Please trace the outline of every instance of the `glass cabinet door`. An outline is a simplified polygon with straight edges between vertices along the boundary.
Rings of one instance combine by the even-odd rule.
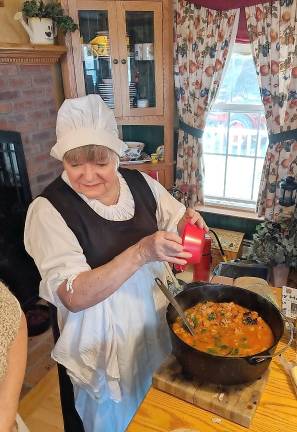
[[[83,70],[85,94],[99,94],[107,105],[109,107],[114,110],[116,115],[121,115],[121,100],[118,96],[119,80],[115,75],[113,67],[118,61],[116,37],[116,29],[111,28],[116,21],[116,12],[111,2],[91,1],[80,1],[78,9],[78,18],[80,34],[81,59]]]
[[[119,40],[122,41],[119,45],[121,80],[123,111],[123,116],[131,116],[158,115],[163,113],[163,94],[162,71],[162,4],[155,2],[146,2],[129,1],[118,3],[118,9],[117,13],[119,26],[118,30],[119,34]]]
[[[139,116],[163,115],[163,71],[162,40],[162,3],[154,1],[77,0],[76,8],[80,34],[76,32],[72,35],[74,54],[78,96],[86,94],[99,94],[109,107],[115,111],[115,116],[119,118]]]

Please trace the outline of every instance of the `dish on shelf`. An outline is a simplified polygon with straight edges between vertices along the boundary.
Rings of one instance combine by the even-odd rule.
[[[120,161],[120,165],[126,165],[135,164],[139,164],[144,163],[151,162],[151,159],[146,159],[140,160],[142,159],[138,159],[136,160],[122,160]]]
[[[141,156],[141,152],[143,151],[145,144],[141,142],[134,142],[128,141],[126,142],[127,148],[124,153],[123,160],[136,160],[140,158]]]

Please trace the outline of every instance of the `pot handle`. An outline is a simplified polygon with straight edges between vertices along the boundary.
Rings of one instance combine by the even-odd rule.
[[[251,364],[257,364],[262,362],[268,359],[272,359],[274,357],[278,356],[287,350],[291,344],[293,340],[294,336],[294,325],[288,319],[281,311],[279,311],[284,321],[288,324],[290,331],[290,338],[288,342],[285,347],[284,347],[278,351],[270,355],[267,355],[253,356],[247,359],[247,361]]]

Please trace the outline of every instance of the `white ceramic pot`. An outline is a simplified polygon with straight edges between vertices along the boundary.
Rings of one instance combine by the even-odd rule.
[[[147,60],[151,61],[154,60],[154,44],[152,43],[144,43],[142,48],[143,52],[142,57],[143,60]]]
[[[28,34],[32,44],[54,44],[54,40],[55,34],[54,30],[53,21],[51,18],[40,18],[36,17],[28,18],[28,23],[24,20],[22,14],[18,12],[16,13],[14,18],[21,23]]]
[[[137,102],[137,107],[140,108],[145,108],[149,106],[149,100],[147,99],[138,99]]]

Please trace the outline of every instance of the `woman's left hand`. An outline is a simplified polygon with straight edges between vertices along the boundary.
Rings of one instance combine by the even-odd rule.
[[[179,235],[182,235],[184,228],[187,223],[194,224],[201,228],[204,228],[207,233],[209,230],[204,220],[200,214],[196,211],[194,209],[188,208],[187,209],[183,216],[178,223],[177,227]]]

